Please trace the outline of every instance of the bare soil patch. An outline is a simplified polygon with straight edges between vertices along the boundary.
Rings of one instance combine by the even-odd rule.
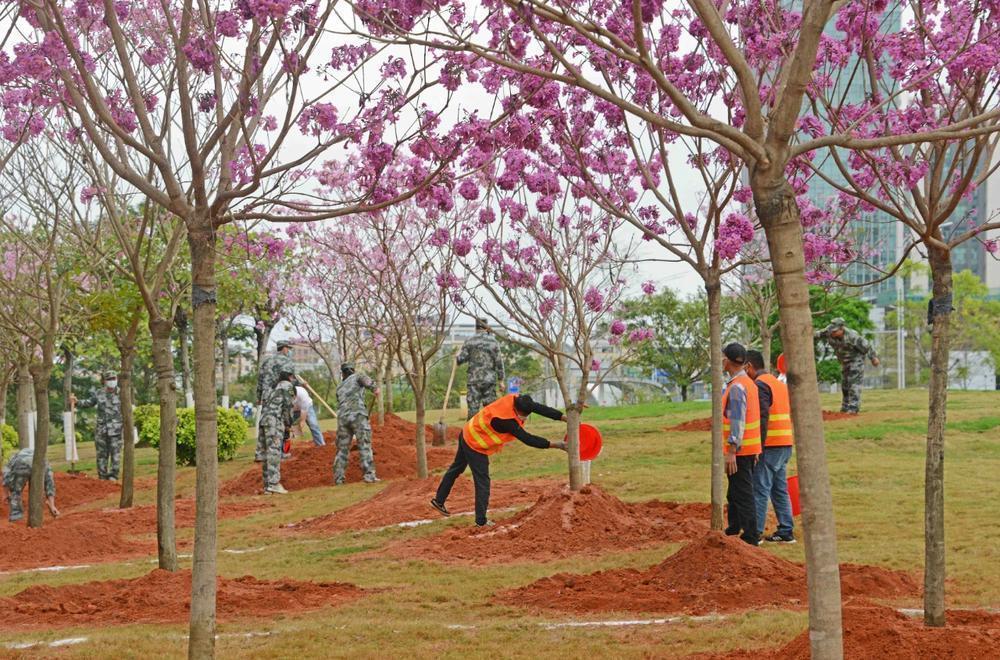
[[[403,480],[392,482],[372,498],[352,505],[336,512],[286,525],[285,528],[298,532],[311,533],[333,533],[351,530],[376,528],[443,517],[428,504],[435,492],[440,480],[436,476],[423,480]],[[557,487],[554,481],[536,479],[523,481],[492,481],[491,506],[496,509],[522,505],[535,501],[542,492]],[[447,506],[452,515],[472,512],[474,508],[474,492],[471,478],[459,477],[447,502]]]
[[[42,586],[30,587],[14,596],[0,599],[0,607],[4,612],[4,625],[14,628],[38,628],[183,622],[187,620],[190,606],[191,572],[186,570],[173,573],[157,569],[146,575],[132,579],[101,581],[56,587]],[[248,576],[232,579],[218,578],[218,618],[222,620],[269,617],[341,605],[361,597],[366,591],[351,584],[301,582],[289,580],[265,581]]]
[[[70,512],[52,520],[47,511],[43,527],[36,529],[28,528],[23,521],[16,523],[0,522],[0,571],[20,570],[43,567],[112,562],[156,554],[156,509],[152,504],[124,509],[105,509]],[[274,504],[262,500],[220,501],[219,518],[244,517]],[[179,527],[193,526],[195,514],[194,500],[186,499],[175,502],[175,525]]]
[[[386,414],[386,424],[380,426],[373,422],[373,437],[372,442],[376,474],[382,479],[398,479],[416,476],[416,425],[391,414]],[[291,460],[281,462],[282,484],[289,490],[300,490],[308,488],[333,485],[333,462],[336,454],[335,433],[328,431],[323,433],[327,445],[318,447],[309,442],[295,443]],[[219,492],[224,495],[250,495],[263,493],[262,467],[256,463],[252,468],[224,484]],[[432,447],[430,443],[433,436],[431,427],[427,426],[427,458],[429,469],[435,469],[448,466],[454,457],[454,443],[461,429],[449,427],[448,437],[453,443],[444,447]],[[348,483],[362,481],[359,455],[355,444],[351,448],[346,476]]]
[[[498,593],[498,600],[506,604],[584,613],[608,611],[627,611],[698,615],[766,608],[800,609],[807,606],[805,567],[718,532],[708,532],[679,550],[661,563],[646,570],[626,569],[609,570],[585,575],[559,574],[539,580],[524,587]],[[913,577],[905,573],[873,566],[843,565],[843,591],[846,596],[860,595],[876,598],[889,598],[919,595],[919,586]],[[745,567],[740,571],[733,571],[732,566]]]
[[[493,527],[451,529],[434,536],[399,543],[389,547],[385,552],[410,558],[418,557],[449,562],[499,563],[522,560],[535,562],[552,560],[577,555],[638,548],[654,544],[684,540],[699,536],[707,530],[711,506],[701,503],[675,503],[656,501],[637,503],[626,503],[590,484],[575,494],[565,486],[546,488],[532,506]]]

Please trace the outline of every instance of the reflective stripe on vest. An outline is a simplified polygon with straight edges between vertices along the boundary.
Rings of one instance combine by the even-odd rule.
[[[794,444],[793,428],[790,413],[790,399],[787,384],[779,380],[770,373],[759,376],[757,380],[762,381],[769,386],[772,392],[772,403],[770,407],[765,445],[769,447],[790,446]]]
[[[737,456],[757,455],[761,453],[760,409],[758,391],[755,383],[744,373],[731,380],[727,386],[722,398],[723,422],[723,445],[724,453],[729,454],[728,436],[731,429],[730,420],[725,416],[729,395],[733,386],[740,383],[746,392],[747,404],[744,433],[740,450],[737,452]]]
[[[475,451],[488,455],[494,454],[502,449],[503,445],[517,439],[513,434],[497,432],[491,425],[492,419],[513,419],[522,427],[523,423],[516,414],[514,408],[515,395],[511,394],[502,397],[482,408],[473,418],[469,420],[463,429],[463,438],[467,446]]]

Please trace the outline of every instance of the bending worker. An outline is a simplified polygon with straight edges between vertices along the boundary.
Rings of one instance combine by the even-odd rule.
[[[535,402],[527,395],[511,395],[506,395],[484,407],[466,424],[459,436],[456,458],[443,476],[435,496],[429,503],[445,517],[451,514],[444,505],[457,478],[469,466],[472,472],[475,490],[475,521],[477,526],[493,525],[487,518],[490,493],[489,457],[502,449],[504,445],[516,439],[530,446],[540,449],[556,448],[566,450],[566,442],[551,442],[544,438],[530,434],[523,428],[526,420],[532,412],[553,420],[566,421],[565,415],[559,411]]]
[[[23,500],[22,495],[25,485],[30,484],[34,449],[26,448],[18,451],[13,454],[2,472],[3,495],[9,504],[9,522],[15,522],[23,519]],[[59,512],[55,504],[55,485],[51,466],[45,461],[44,485],[47,506],[53,517],[59,517]]]
[[[723,419],[723,444],[727,477],[728,525],[724,533],[730,536],[740,535],[741,539],[752,545],[759,545],[754,496],[754,470],[761,450],[760,407],[757,387],[745,370],[746,350],[740,343],[730,343],[723,350],[723,368],[730,376],[722,397]]]
[[[760,411],[762,454],[754,470],[754,491],[757,531],[764,541],[774,543],[795,543],[791,503],[788,492],[786,468],[792,454],[793,434],[790,412],[790,399],[787,385],[766,370],[763,356],[759,351],[751,350],[747,352],[747,373],[757,385]],[[763,537],[769,500],[773,505],[778,524],[777,531],[769,536]]]
[[[854,330],[846,327],[844,319],[839,317],[833,319],[826,328],[815,333],[815,338],[825,340],[833,350],[842,367],[842,402],[841,413],[859,414],[865,358],[869,359],[874,367],[879,366],[880,361],[872,344]]]

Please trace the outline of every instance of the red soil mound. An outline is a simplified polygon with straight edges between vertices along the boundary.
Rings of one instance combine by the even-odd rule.
[[[347,530],[375,528],[442,517],[429,504],[439,482],[438,478],[429,478],[425,480],[404,480],[391,483],[373,497],[330,514],[305,520],[285,526],[296,531],[309,532],[338,532]],[[491,506],[496,509],[526,504],[536,500],[543,490],[550,490],[555,486],[552,481],[535,480],[531,481],[492,481]],[[471,479],[462,477],[456,483],[446,504],[453,515],[472,511],[474,506],[474,493]]]
[[[574,494],[564,487],[547,489],[531,507],[491,528],[472,527],[448,530],[438,535],[399,543],[389,549],[390,554],[456,562],[496,563],[522,559],[536,562],[613,549],[620,550],[692,538],[706,531],[710,514],[709,505],[698,503],[670,503],[654,501],[635,504],[623,502],[591,485]]]
[[[925,658],[950,658],[966,660],[996,658],[1000,642],[1000,615],[986,612],[948,612],[948,625],[944,628],[928,628],[923,625],[922,619],[909,617],[891,608],[864,602],[848,603],[843,612],[844,636],[844,657],[849,658],[879,658],[885,660],[921,660]],[[774,652],[774,659],[810,658],[809,633],[805,631],[782,648]]]
[[[693,432],[700,431],[711,431],[712,427],[712,419],[709,417],[692,420],[664,429],[668,431],[689,431]],[[849,413],[827,411],[823,410],[823,421],[833,421],[855,417],[857,416]]]
[[[148,505],[126,509],[107,509],[73,512],[52,520],[47,513],[43,526],[38,529],[30,529],[22,522],[15,524],[0,522],[0,571],[20,570],[33,568],[116,561],[155,554],[156,506]],[[231,518],[249,515],[272,504],[254,500],[219,503],[220,518]],[[175,524],[180,527],[194,525],[194,500],[177,500],[175,508]]]
[[[499,600],[506,603],[581,612],[608,611],[635,611],[691,614],[696,615],[771,607],[801,608],[807,606],[805,568],[718,532],[711,532],[684,547],[661,563],[643,571],[632,569],[609,570],[587,575],[560,574],[499,594]],[[851,577],[843,583],[845,595],[865,595],[871,597],[892,597],[917,594],[919,590],[915,581],[907,575],[874,567],[849,566],[845,572]],[[747,567],[740,573],[733,573],[732,565]]]
[[[416,453],[415,442],[416,426],[394,415],[386,414],[386,425],[373,424],[373,438],[372,442],[376,473],[381,479],[397,479],[413,476],[416,472]],[[328,431],[323,434],[328,444],[319,448],[311,443],[298,443],[293,450],[293,459],[282,463],[282,485],[289,490],[299,490],[320,486],[329,486],[333,484],[333,463],[336,452],[335,433]],[[251,468],[223,485],[220,492],[224,495],[250,495],[263,493],[262,470],[258,463]],[[432,434],[428,426],[427,459],[429,468],[434,469],[448,466],[454,457],[454,447],[430,447]],[[346,476],[348,482],[361,481],[362,476],[358,452],[352,446]],[[458,429],[449,429],[449,435],[457,439]]]
[[[139,578],[92,582],[57,587],[41,586],[30,587],[12,597],[0,599],[6,626],[23,628],[46,628],[85,625],[183,622],[188,618],[191,583],[191,571],[169,572],[157,569]],[[218,619],[225,620],[280,615],[340,605],[358,598],[365,593],[361,588],[348,584],[286,581],[261,581],[249,576],[234,579],[218,578]]]

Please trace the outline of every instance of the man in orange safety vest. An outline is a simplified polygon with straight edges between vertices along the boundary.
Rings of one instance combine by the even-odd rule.
[[[723,368],[730,376],[722,397],[723,419],[723,445],[725,457],[725,468],[728,479],[727,499],[728,503],[728,526],[724,532],[731,536],[740,535],[741,539],[752,545],[759,545],[754,496],[754,470],[761,448],[760,410],[757,387],[745,370],[746,350],[740,343],[730,343],[723,350]]]
[[[754,491],[757,526],[757,531],[763,537],[769,500],[773,505],[778,524],[776,532],[762,539],[774,543],[795,543],[792,509],[788,491],[786,469],[791,456],[794,439],[790,410],[790,399],[787,385],[767,371],[762,353],[751,349],[747,354],[747,373],[757,384],[760,408],[762,455],[755,469]]]
[[[486,519],[490,493],[489,457],[502,449],[505,444],[518,440],[530,446],[541,449],[555,448],[566,450],[566,442],[551,442],[544,438],[530,434],[523,427],[528,416],[533,412],[553,420],[566,421],[565,415],[560,411],[535,402],[530,396],[508,394],[481,408],[466,424],[459,436],[457,454],[452,464],[443,476],[435,496],[429,503],[444,516],[450,516],[445,504],[457,477],[463,473],[467,467],[471,468],[475,491],[475,521],[478,526],[493,525]]]

